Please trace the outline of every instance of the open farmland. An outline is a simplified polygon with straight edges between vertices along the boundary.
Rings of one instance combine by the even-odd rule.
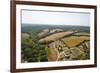
[[[67,32],[63,32],[55,33],[51,35],[39,40],[40,43],[44,43],[45,42],[46,43],[55,41],[60,39],[66,36],[68,36],[76,32],[72,31],[69,31]]]
[[[86,36],[72,36],[64,38],[63,39],[63,40],[68,47],[72,47],[76,46],[81,43],[85,41],[89,41],[90,39],[90,37]]]
[[[21,37],[21,61],[22,63],[29,62],[40,62],[57,61],[61,61],[78,60],[86,60],[90,58],[89,53],[90,55],[90,28],[85,26],[72,26],[56,25],[55,26],[49,25],[26,25],[26,23],[24,27],[22,24]]]
[[[85,33],[83,32],[81,33],[74,33],[74,35],[79,36],[88,36],[89,38],[90,34],[89,33]]]

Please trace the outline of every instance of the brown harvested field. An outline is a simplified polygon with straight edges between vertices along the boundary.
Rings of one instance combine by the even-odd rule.
[[[32,39],[31,38],[30,39],[31,35],[27,33],[21,33],[21,42],[25,44],[29,44],[32,43]]]
[[[79,44],[85,40],[90,40],[90,37],[86,36],[79,36],[81,37],[75,36],[69,36],[71,37],[67,37],[62,39],[67,46],[70,47],[74,47]]]
[[[31,36],[27,33],[21,33],[21,37],[22,39],[26,39],[30,37]]]
[[[64,37],[65,36],[66,36],[70,35],[74,33],[73,31],[69,31],[67,32],[63,32],[55,33],[51,35],[39,40],[40,43],[45,43],[46,42],[47,43],[53,41],[55,41]]]
[[[74,33],[74,35],[79,36],[90,36],[90,34],[88,33]]]
[[[56,61],[56,60],[58,56],[58,54],[55,48],[46,48],[45,51],[46,49],[48,61]]]

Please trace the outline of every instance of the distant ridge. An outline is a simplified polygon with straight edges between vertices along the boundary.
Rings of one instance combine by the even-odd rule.
[[[24,23],[20,26],[24,27],[22,26],[72,26],[79,27],[75,25],[71,25],[69,24],[70,25],[60,24],[56,25],[58,24],[34,24]],[[84,27],[89,27],[91,26],[82,26]],[[81,27],[82,25],[78,26]]]

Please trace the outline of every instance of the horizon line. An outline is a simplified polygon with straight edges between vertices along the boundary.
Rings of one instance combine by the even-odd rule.
[[[50,26],[55,25],[60,25],[65,26],[67,24],[37,24],[25,23],[21,23],[21,25],[50,25],[48,26],[52,25]],[[76,25],[68,24],[68,26],[85,26],[83,25]],[[86,27],[91,27],[89,26],[88,26]]]

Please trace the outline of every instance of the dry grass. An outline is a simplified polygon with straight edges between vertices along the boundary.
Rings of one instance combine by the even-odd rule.
[[[63,39],[63,40],[68,47],[74,47],[79,44],[85,40],[89,40],[91,38],[87,36],[79,36],[81,37],[73,36],[69,36],[71,37],[67,37]]]
[[[47,56],[49,61],[56,61],[56,60],[58,56],[57,51],[56,52],[55,48],[45,48],[46,52],[47,52]]]
[[[82,35],[80,36],[90,36],[90,34],[88,33],[74,33],[74,35],[78,36]]]
[[[55,33],[51,35],[39,40],[40,43],[48,42],[53,41],[55,41],[64,37],[65,36],[69,35],[75,32],[70,31],[68,32],[63,32]]]
[[[21,33],[21,37],[22,39],[26,39],[30,37],[31,36],[27,33]]]

